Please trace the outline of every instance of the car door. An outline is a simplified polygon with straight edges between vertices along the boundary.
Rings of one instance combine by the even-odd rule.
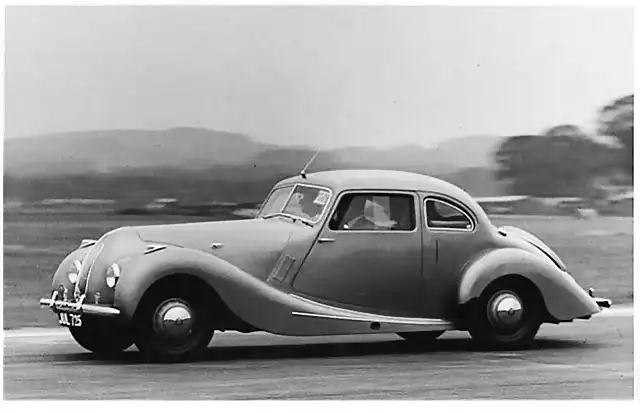
[[[422,265],[422,239],[418,222],[419,200],[416,194],[411,192],[355,191],[342,194],[293,282],[293,287],[302,294],[349,307],[356,307],[367,311],[395,316],[417,316],[421,313]]]
[[[477,220],[471,211],[462,204],[451,198],[437,194],[427,194],[422,203],[424,215],[423,228],[423,244],[427,245],[434,250],[434,254],[423,253],[423,264],[426,269],[425,283],[426,287],[424,295],[425,305],[425,313],[430,317],[443,319],[449,317],[456,310],[458,303],[458,290],[461,273],[469,260],[477,253],[483,249],[481,242],[482,237],[478,235]]]

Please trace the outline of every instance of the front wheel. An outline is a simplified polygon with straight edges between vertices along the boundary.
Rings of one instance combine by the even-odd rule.
[[[90,351],[99,355],[108,356],[113,356],[129,348],[133,343],[133,338],[129,328],[126,326],[107,319],[86,317],[81,327],[69,327],[69,331],[78,344]]]
[[[530,346],[541,325],[541,317],[542,304],[536,289],[532,286],[525,285],[520,282],[502,282],[487,288],[476,302],[469,307],[468,319],[468,330],[474,340],[484,348],[491,349],[521,349]]]
[[[174,288],[163,288],[152,290],[142,300],[134,318],[135,330],[135,343],[142,354],[156,361],[172,362],[193,359],[202,354],[211,340],[214,332],[212,324],[209,320],[208,306],[203,295],[189,288],[178,286]]]

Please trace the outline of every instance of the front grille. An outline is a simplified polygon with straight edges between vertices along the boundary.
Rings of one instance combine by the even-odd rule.
[[[79,296],[85,293],[94,264],[100,254],[104,248],[104,243],[99,242],[93,246],[91,250],[86,256],[82,263],[76,286],[74,293],[75,296]]]

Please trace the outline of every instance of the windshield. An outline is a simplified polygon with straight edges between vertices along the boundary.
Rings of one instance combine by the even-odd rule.
[[[280,213],[303,219],[310,222],[315,223],[321,218],[324,211],[330,200],[330,190],[318,187],[303,185],[296,185],[293,189],[290,187],[276,189],[267,200],[258,217],[258,218]]]
[[[258,216],[258,218],[273,214],[278,213],[283,209],[284,205],[288,198],[292,190],[292,187],[285,187],[274,190],[265,202],[263,207]]]

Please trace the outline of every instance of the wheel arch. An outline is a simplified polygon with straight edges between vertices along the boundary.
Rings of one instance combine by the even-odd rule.
[[[220,310],[224,315],[225,323],[218,326],[220,330],[237,327],[241,330],[255,329],[237,315],[227,302],[239,293],[234,291],[235,285],[243,282],[243,276],[231,271],[240,272],[237,268],[219,258],[197,251],[188,249],[170,248],[132,260],[124,264],[122,274],[116,286],[114,304],[120,310],[123,317],[127,320],[132,320],[142,300],[154,289],[165,287],[170,288],[183,283],[202,292],[204,298],[211,302],[213,310]],[[228,298],[224,295],[234,295]],[[244,273],[244,277],[251,276]]]
[[[213,316],[212,320],[215,330],[236,330],[246,332],[252,331],[256,329],[239,318],[231,309],[221,297],[213,285],[205,280],[201,276],[183,271],[177,271],[173,273],[168,273],[163,276],[156,279],[144,290],[137,303],[132,316],[136,316],[137,308],[142,304],[147,297],[152,296],[159,289],[174,290],[177,288],[188,288],[186,289],[197,291],[199,298],[205,300],[209,313]]]
[[[552,321],[553,319],[549,313],[547,306],[542,293],[537,284],[530,278],[518,273],[510,273],[496,277],[487,284],[482,290],[479,295],[475,297],[466,303],[468,305],[481,296],[485,291],[493,288],[499,285],[510,289],[519,294],[523,294],[535,301],[539,308],[543,321]]]

